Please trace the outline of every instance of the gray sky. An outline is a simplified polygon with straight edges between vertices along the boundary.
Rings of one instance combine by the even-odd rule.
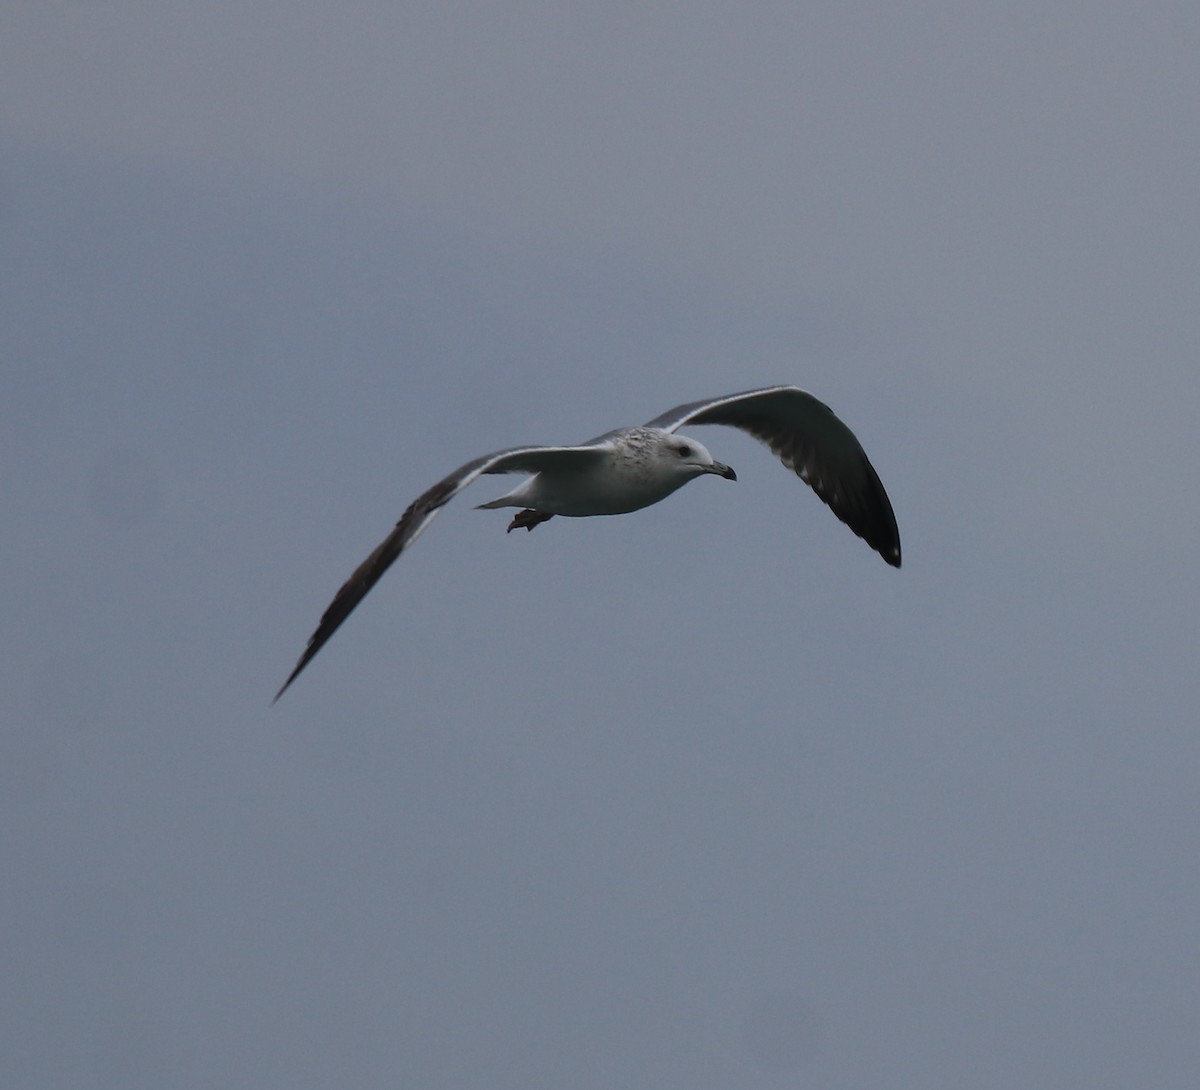
[[[1200,217],[1200,12],[1194,4],[255,4],[9,4],[0,20],[0,475],[8,587],[0,634],[3,1019],[0,1082],[15,1087],[777,1088],[1138,1086],[1192,1090],[1200,1076],[1200,736],[1196,722]],[[576,441],[697,397],[794,381],[830,403],[861,438],[894,500],[905,568],[891,571],[752,440],[721,428],[696,433],[740,481],[703,480],[643,513],[504,534],[507,514],[470,509],[508,485],[487,480],[447,508],[273,710],[267,706],[333,592],[419,491],[471,456],[514,443]]]

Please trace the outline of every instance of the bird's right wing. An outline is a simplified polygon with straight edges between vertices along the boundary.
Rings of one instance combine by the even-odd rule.
[[[829,407],[809,393],[795,386],[777,386],[746,391],[678,406],[649,421],[646,426],[670,432],[689,424],[720,424],[738,428],[761,441],[810,486],[839,519],[880,554],[888,564],[898,568],[901,563],[900,538],[891,503],[878,476],[857,438]]]

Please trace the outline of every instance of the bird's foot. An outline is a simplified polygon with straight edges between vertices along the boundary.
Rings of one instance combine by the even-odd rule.
[[[511,521],[506,532],[510,532],[517,528],[524,528],[530,532],[537,525],[550,519],[553,515],[530,509],[522,509]]]

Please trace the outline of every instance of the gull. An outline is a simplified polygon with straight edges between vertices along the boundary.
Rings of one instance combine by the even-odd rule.
[[[343,584],[323,614],[304,651],[272,702],[277,701],[399,556],[424,531],[442,507],[481,475],[521,472],[531,475],[521,485],[500,497],[477,506],[481,509],[520,508],[506,529],[530,530],[555,516],[578,517],[623,514],[655,504],[694,479],[711,474],[736,481],[734,469],[714,459],[700,442],[675,433],[686,424],[721,424],[736,427],[760,440],[806,483],[843,523],[894,567],[901,567],[901,548],[896,520],[885,489],[856,436],[823,402],[796,386],[777,385],[680,405],[639,426],[615,429],[578,446],[513,446],[471,460],[422,493],[404,512],[395,527]]]

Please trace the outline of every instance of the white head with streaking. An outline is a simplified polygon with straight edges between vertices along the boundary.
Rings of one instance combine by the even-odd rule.
[[[274,698],[280,697],[405,548],[419,536],[445,504],[482,474],[523,472],[531,476],[508,494],[478,506],[485,509],[520,507],[507,529],[531,529],[557,515],[571,517],[623,514],[657,503],[696,477],[714,475],[736,481],[734,470],[715,460],[701,442],[675,433],[686,424],[723,424],[736,427],[760,439],[828,505],[835,515],[894,567],[901,567],[899,532],[888,496],[855,435],[825,404],[796,386],[773,386],[681,405],[638,427],[616,429],[578,446],[528,446],[508,448],[472,460],[427,490],[407,508],[392,531],[343,584],[322,617],[297,664]]]

